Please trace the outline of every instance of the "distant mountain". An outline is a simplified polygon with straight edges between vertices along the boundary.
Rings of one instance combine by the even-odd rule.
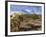
[[[30,13],[30,12],[26,10],[22,10],[21,12],[17,11],[13,11],[9,13],[12,14],[17,13],[22,14],[20,13],[25,14],[34,14],[41,15],[41,13],[37,12],[39,13],[33,12]]]

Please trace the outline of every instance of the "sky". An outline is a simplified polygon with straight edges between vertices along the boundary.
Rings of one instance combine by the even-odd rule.
[[[29,14],[34,13],[41,14],[42,12],[42,7],[40,6],[30,6],[26,5],[28,6],[24,5],[10,5],[10,11],[13,12],[15,11],[27,13]]]

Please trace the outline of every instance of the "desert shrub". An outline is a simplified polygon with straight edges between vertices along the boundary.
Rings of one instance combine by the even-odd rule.
[[[37,14],[33,14],[31,15],[32,19],[35,19],[33,20],[38,19],[39,19],[39,16]]]
[[[12,18],[12,19],[9,20],[11,21],[11,28],[12,28],[11,31],[14,31],[15,30],[15,31],[19,31],[20,22],[22,22],[23,21],[23,15],[19,15],[19,14],[14,14],[14,16],[10,16],[10,18]],[[13,30],[13,29],[15,29]],[[13,17],[13,18],[12,17]]]
[[[12,18],[12,19],[9,20],[11,21],[11,25],[12,27],[11,27],[12,28],[11,31],[15,32],[14,31],[20,31],[21,29],[20,29],[21,22],[25,21],[26,20],[26,22],[25,23],[28,22],[29,20],[31,20],[31,19],[39,19],[39,15],[36,14],[22,14],[22,15],[19,15],[19,14],[14,14],[14,17],[12,16],[10,18]],[[28,26],[32,27],[33,24],[27,24]],[[24,19],[26,19],[24,20]],[[15,29],[13,30],[13,29]],[[12,17],[13,17],[13,18]]]
[[[22,15],[18,17],[21,22],[23,21],[23,16]]]

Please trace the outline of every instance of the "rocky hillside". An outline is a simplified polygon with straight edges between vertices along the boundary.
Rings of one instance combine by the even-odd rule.
[[[26,14],[18,13],[20,14],[16,13],[18,14],[14,13],[15,14],[11,15],[10,16],[11,24],[10,22],[11,32],[12,32],[25,31],[29,31],[29,30],[31,31],[34,30],[32,31],[37,30],[41,30],[42,21],[41,17],[42,19],[41,15],[33,14]]]

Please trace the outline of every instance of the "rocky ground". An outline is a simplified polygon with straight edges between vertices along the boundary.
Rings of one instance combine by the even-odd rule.
[[[30,31],[34,30],[32,31],[36,30],[34,31],[38,30],[36,31],[41,30],[42,26],[42,24],[41,15],[37,15],[31,14],[33,15],[29,14],[24,15],[26,14],[17,15],[19,14],[12,14],[14,15],[10,15],[11,25],[10,23],[11,31],[11,32],[15,32],[22,31]]]

